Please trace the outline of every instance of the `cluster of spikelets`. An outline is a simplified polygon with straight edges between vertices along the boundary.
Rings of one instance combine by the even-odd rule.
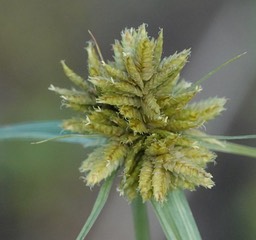
[[[192,131],[194,135],[199,130],[194,130],[216,116],[224,109],[225,99],[221,98],[213,98],[196,103],[188,103],[201,90],[200,86],[185,81],[180,78],[180,73],[190,54],[190,50],[185,50],[162,59],[163,39],[162,29],[157,39],[149,38],[144,24],[137,29],[125,29],[121,35],[121,41],[116,40],[113,45],[114,61],[104,62],[96,42],[89,42],[86,49],[88,53],[88,66],[89,76],[86,81],[76,74],[62,62],[63,68],[67,76],[81,90],[68,90],[52,86],[49,88],[62,96],[64,105],[80,112],[82,117],[64,121],[63,128],[81,134],[97,134],[107,138],[106,144],[94,150],[82,164],[80,169],[85,175],[86,184],[91,187],[101,182],[117,170],[121,169],[121,182],[119,188],[120,193],[131,201],[139,194],[145,202],[153,197],[157,201],[164,201],[168,192],[174,189],[179,188],[192,190],[199,186],[210,188],[214,185],[211,174],[205,171],[206,164],[214,160],[215,154],[204,147],[200,146],[200,142],[191,137]]]

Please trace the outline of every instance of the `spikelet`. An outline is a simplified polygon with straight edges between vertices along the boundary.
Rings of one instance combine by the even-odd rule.
[[[128,96],[130,97],[137,96],[141,97],[142,95],[142,91],[141,93],[140,89],[128,82],[114,82],[114,80],[113,79],[109,80],[108,78],[96,77],[94,77],[89,79],[89,81],[99,88],[102,94],[110,94],[114,95],[117,91],[118,92],[124,96]]]
[[[123,169],[124,175],[124,179],[131,173],[133,169],[136,164],[136,162],[135,160],[137,155],[137,159],[139,156],[140,158],[139,153],[142,149],[143,145],[143,141],[141,140],[140,140],[134,144],[133,148],[129,151],[125,160],[124,167],[124,171]]]
[[[113,123],[118,126],[119,126],[124,129],[127,127],[127,121],[125,119],[121,118],[119,114],[118,113],[113,111],[114,110],[105,109],[101,111],[103,116],[107,117],[111,122],[113,125]]]
[[[102,69],[101,63],[94,47],[92,42],[89,42],[87,47],[86,48],[88,56],[88,70],[90,77],[99,76],[101,75],[101,67]]]
[[[170,179],[170,174],[168,171],[167,172],[163,166],[161,161],[154,161],[154,167],[152,179],[153,195],[156,201],[163,202],[166,198],[167,193],[169,189],[170,185],[171,177]]]
[[[169,117],[173,117],[174,114],[178,114],[188,103],[200,90],[200,88],[199,88],[194,89],[194,90],[183,93],[173,95],[169,96],[163,96],[157,99],[157,103],[162,107],[162,110],[166,116],[167,115]]]
[[[99,108],[95,111],[92,111],[90,115],[89,114],[90,123],[95,122],[104,124],[112,126],[118,126],[122,128],[128,127],[127,126],[127,122],[122,118],[114,111],[110,109],[103,109]]]
[[[103,93],[107,92],[111,92],[109,91],[111,90],[113,85],[113,81],[112,81],[109,79],[105,77],[97,76],[95,77],[91,77],[90,76],[89,81]]]
[[[132,119],[137,119],[141,121],[142,121],[142,118],[141,113],[138,108],[136,108],[132,106],[124,105],[126,106],[123,106],[119,107],[119,109],[120,113],[125,117],[123,118]]]
[[[145,151],[145,153],[146,155],[155,156],[169,153],[169,151],[168,147],[165,142],[166,141],[160,140],[156,141],[155,141],[150,144]]]
[[[155,69],[158,70],[158,67],[161,61],[162,54],[163,48],[163,29],[161,29],[159,33],[159,35],[155,42],[154,52],[153,57]]]
[[[129,80],[128,76],[126,72],[118,69],[119,68],[112,67],[111,65],[103,63],[105,64],[103,66],[109,76],[120,81],[124,81],[129,82]]]
[[[138,41],[137,41],[135,53],[135,61],[136,65],[139,70],[141,78],[144,81],[148,81],[152,76],[154,72],[154,59],[153,55],[154,47],[154,42],[149,39],[145,31],[145,25],[144,28],[140,34],[141,35]]]
[[[121,37],[122,38],[121,42],[123,49],[123,53],[134,54],[135,49],[135,45],[137,34],[136,30],[133,28],[128,29],[126,28],[123,32],[122,30]]]
[[[78,133],[86,134],[87,133],[96,133],[105,136],[111,136],[115,135],[116,136],[120,136],[124,133],[124,129],[123,128],[118,126],[114,126],[112,122],[107,122],[104,118],[97,122],[92,122],[88,116],[86,117],[88,118],[84,119],[80,118],[65,120],[62,125],[63,128],[70,131]],[[94,113],[90,116],[93,118],[97,116],[98,115]]]
[[[173,132],[178,132],[186,130],[191,128],[195,128],[200,126],[205,122],[201,121],[195,121],[185,120],[181,120],[171,119],[166,126],[166,129]]]
[[[135,133],[129,131],[129,132],[124,133],[120,136],[112,137],[112,139],[118,141],[123,144],[132,145],[139,139],[141,138],[136,134],[133,134]]]
[[[54,85],[50,85],[49,90],[52,91],[56,92],[57,94],[61,95],[61,98],[64,99],[64,105],[68,104],[69,103],[81,105],[93,105],[96,103],[95,98],[94,98],[87,93],[82,91],[78,91],[74,89],[72,90],[70,90],[53,86]]]
[[[87,114],[92,110],[92,107],[90,106],[78,103],[64,102],[64,104],[63,105],[68,108],[70,108],[74,110],[82,113]]]
[[[86,181],[87,185],[91,187],[105,179],[109,176],[122,164],[127,153],[127,146],[119,144],[118,142],[110,142],[110,143],[104,146],[103,148],[97,149],[98,151],[94,154],[89,157],[89,162],[88,164],[86,163],[87,159],[82,165],[80,169],[81,172],[84,172],[89,171],[89,172],[86,176]],[[100,158],[99,153],[102,152],[102,154]],[[92,161],[93,158],[96,161]]]
[[[117,95],[116,96],[108,94],[108,95],[106,94],[100,97],[95,101],[98,103],[102,103],[110,105],[123,106],[131,106],[138,107],[140,106],[140,102],[138,98],[134,97],[121,96]]]
[[[137,86],[141,88],[139,89],[143,89],[144,85],[144,84],[140,75],[139,71],[137,69],[133,59],[131,55],[125,54],[124,56],[124,60],[127,72],[128,72],[129,76]]]
[[[120,185],[119,190],[122,195],[125,195],[128,200],[131,201],[137,196],[139,180],[139,175],[142,163],[142,160],[135,157],[136,158],[133,160],[137,160],[132,172],[131,171],[129,177],[125,178],[123,178]]]
[[[62,126],[64,129],[75,133],[85,134],[89,132],[88,131],[86,127],[88,125],[88,121],[87,119],[77,118],[72,118],[74,119],[70,119],[63,121]]]
[[[112,46],[114,53],[114,58],[115,62],[114,63],[116,68],[120,71],[124,71],[125,69],[124,61],[123,60],[123,49],[121,43],[117,40],[115,40],[115,42]]]
[[[92,133],[96,133],[101,135],[110,137],[114,135],[116,136],[120,136],[125,132],[123,128],[116,126],[103,124],[93,123],[95,122],[91,122],[85,126],[84,125],[84,130],[85,128],[87,132]]]
[[[137,87],[127,82],[116,82],[118,83],[114,83],[113,86],[114,89],[112,90],[113,92],[118,91],[122,93],[123,93],[124,96],[133,96],[142,97],[143,95],[140,89]]]
[[[161,117],[160,114],[160,107],[157,103],[156,99],[155,98],[152,94],[147,94],[147,95],[143,97],[141,105],[142,105],[142,109],[145,116],[149,119],[159,119]]]
[[[170,161],[164,164],[164,169],[168,170],[174,174],[175,175],[181,176],[189,182],[197,186],[201,185],[207,188],[211,188],[214,184],[212,180],[211,181],[212,175],[206,172],[206,171],[192,163],[182,160],[183,161],[178,161],[174,160],[176,161]]]
[[[189,161],[193,162],[196,165],[200,167],[206,167],[206,164],[213,161],[216,157],[216,154],[215,154],[207,149],[208,148],[200,147],[196,148],[182,147],[175,147],[175,151],[173,154],[175,159]]]
[[[147,133],[148,131],[148,130],[146,126],[143,122],[138,119],[129,119],[128,122],[129,122],[129,126],[131,129],[135,134],[140,133],[140,134]]]
[[[181,118],[186,119],[194,118],[201,119],[205,121],[211,120],[212,119],[218,115],[224,110],[225,110],[224,106],[226,102],[226,99],[224,98],[220,98],[214,97],[216,98],[212,98],[188,105],[188,107],[184,109],[184,112],[180,113],[177,117],[177,119]]]
[[[91,153],[89,155],[82,163],[79,169],[81,171],[79,172],[85,173],[90,172],[93,167],[96,163],[97,162],[101,162],[102,156],[102,154],[105,148],[105,146],[101,147],[100,147],[96,149]]]
[[[62,60],[61,63],[65,74],[73,83],[79,87],[80,87],[84,90],[88,90],[89,89],[89,85],[88,84],[82,77],[78,75],[66,65],[64,60]]]
[[[150,158],[144,156],[142,159],[142,166],[140,170],[139,181],[138,189],[142,198],[144,202],[148,200],[152,197],[152,182],[153,168],[153,164]]]
[[[189,50],[185,50],[181,52],[182,53],[172,55],[172,56],[163,60],[158,71],[158,74],[154,75],[156,76],[150,80],[145,87],[147,91],[154,90],[158,96],[162,91],[166,92],[166,86],[170,87],[168,89],[170,93],[170,88],[174,82],[178,80],[177,76],[179,76],[179,73],[184,66],[190,53],[190,51]]]

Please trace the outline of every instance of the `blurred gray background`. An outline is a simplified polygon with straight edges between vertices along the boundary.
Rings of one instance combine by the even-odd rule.
[[[108,0],[47,1],[33,0],[14,1],[0,0],[0,125],[29,121],[61,119],[71,117],[76,113],[60,108],[60,98],[46,89],[50,84],[66,87],[70,86],[61,69],[60,60],[65,59],[67,64],[84,77],[87,73],[85,46],[90,37],[86,30],[91,29],[97,40],[105,59],[111,58],[111,43],[120,37],[120,31],[126,27],[136,27],[143,23],[148,23],[149,34],[156,37],[160,27],[164,29],[164,56],[192,47],[192,56],[183,73],[183,77],[191,81],[197,80],[222,63],[240,53],[247,52],[245,56],[221,70],[203,84],[204,91],[198,97],[203,98],[210,96],[228,97],[227,110],[217,119],[205,126],[209,133],[227,135],[252,134],[256,132],[256,94],[256,0],[237,1],[217,0],[213,1],[187,0],[144,0],[140,1]],[[98,189],[89,190],[79,178],[80,174],[78,168],[81,162],[86,156],[86,152],[81,146],[62,143],[49,143],[32,145],[28,142],[0,142],[0,239],[23,240],[31,239],[44,240],[75,239],[90,211],[97,194]],[[209,170],[214,176],[216,186],[211,190],[200,189],[189,195],[190,204],[203,238],[208,240],[223,239],[255,239],[256,233],[256,164],[255,160],[234,155],[218,154],[217,165],[210,166]],[[87,239],[134,240],[130,207],[125,200],[119,197],[115,190],[116,184],[108,202]],[[166,238],[151,211],[152,240],[161,240]],[[243,141],[244,144],[255,146],[255,141]]]

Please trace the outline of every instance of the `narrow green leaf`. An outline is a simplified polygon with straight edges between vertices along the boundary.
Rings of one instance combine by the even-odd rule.
[[[167,201],[164,203],[160,203],[154,200],[150,200],[164,232],[168,240],[200,240],[201,237],[196,224],[189,206],[185,195],[182,190],[174,190],[169,193]]]
[[[222,141],[225,140],[236,140],[255,139],[256,135],[248,135],[232,136],[228,136],[208,135],[197,131],[197,135],[187,135],[187,136],[195,139],[203,146],[214,151],[222,152],[227,153],[252,157],[256,158],[256,147],[252,147],[239,144],[226,141]]]
[[[1,139],[22,138],[41,138],[52,137],[56,136],[60,134],[62,130],[60,126],[61,126],[61,121],[49,121],[45,122],[38,122],[22,123],[3,126],[0,127],[0,137]]]
[[[243,53],[238,55],[231,59],[230,59],[214,69],[206,75],[204,76],[200,79],[191,85],[191,88],[194,88],[199,85],[203,82],[209,78],[214,74],[227,65],[232,62],[238,59],[245,54],[247,53],[245,52]]]
[[[92,227],[99,215],[105,204],[107,200],[114,180],[115,174],[115,173],[105,180],[101,187],[96,200],[94,204],[93,208],[89,217],[88,217],[86,222],[81,231],[76,239],[77,240],[81,240],[85,239],[86,236]]]
[[[201,138],[211,139],[226,140],[241,140],[252,139],[256,139],[256,135],[255,134],[253,135],[243,135],[233,136],[217,135],[203,135],[199,137]]]
[[[133,221],[134,225],[135,233],[136,240],[148,240],[150,239],[149,226],[147,210],[147,207],[145,203],[143,203],[141,197],[138,197],[132,201],[132,205]]]
[[[101,144],[104,142],[104,138],[101,138],[89,135],[82,135],[70,134],[70,132],[64,132],[61,126],[61,121],[48,121],[44,122],[36,122],[16,124],[5,126],[0,126],[0,140],[22,139],[33,140],[43,140],[40,142],[55,141],[59,141],[64,142],[75,143],[86,144],[86,146],[96,146]]]
[[[200,141],[200,144],[214,151],[216,151],[233,154],[247,156],[256,158],[256,148],[234,143],[222,141],[219,141],[215,143],[213,142]]]

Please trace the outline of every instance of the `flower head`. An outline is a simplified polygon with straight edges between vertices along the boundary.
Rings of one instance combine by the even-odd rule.
[[[86,49],[88,53],[88,68],[89,76],[86,81],[76,74],[62,61],[63,68],[67,76],[80,90],[68,90],[52,86],[49,88],[62,96],[64,105],[80,112],[82,117],[64,121],[63,128],[82,134],[98,134],[107,138],[106,144],[94,150],[81,165],[80,171],[85,174],[86,184],[91,187],[99,183],[120,168],[122,172],[119,189],[120,193],[130,200],[134,199],[139,193],[144,201],[153,198],[158,201],[164,201],[168,192],[177,188],[194,190],[198,185],[210,188],[214,185],[211,174],[207,173],[205,169],[208,162],[212,162],[215,158],[215,154],[203,146],[190,135],[193,134],[200,134],[199,130],[194,130],[200,127],[206,122],[216,116],[224,109],[225,99],[217,97],[195,103],[190,103],[192,98],[201,91],[201,87],[190,83],[180,78],[180,73],[187,61],[191,50],[185,50],[162,59],[163,31],[159,32],[157,39],[149,37],[144,24],[136,29],[132,28],[124,30],[121,34],[121,41],[116,40],[113,45],[114,61],[104,62],[95,42],[89,42]]]

